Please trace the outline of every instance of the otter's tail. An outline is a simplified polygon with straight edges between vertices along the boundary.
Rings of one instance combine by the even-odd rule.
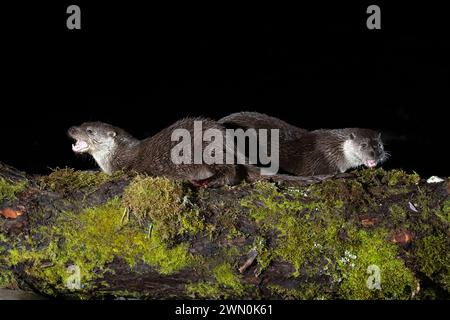
[[[247,129],[251,128],[256,129],[280,129],[280,138],[287,140],[296,139],[302,136],[307,130],[299,128],[288,123],[280,119],[260,113],[256,112],[237,112],[239,113],[234,113],[222,118],[218,122],[226,126],[230,126],[242,128]]]

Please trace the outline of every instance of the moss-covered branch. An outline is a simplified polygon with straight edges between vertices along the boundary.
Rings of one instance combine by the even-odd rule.
[[[411,299],[448,298],[450,291],[450,204],[448,180],[440,183],[428,184],[415,174],[407,174],[401,171],[367,170],[358,171],[346,178],[329,179],[316,184],[292,187],[265,182],[213,189],[197,189],[185,184],[164,179],[120,174],[109,176],[99,173],[60,169],[45,177],[28,177],[5,165],[0,165],[0,287],[25,287],[55,297],[94,298],[118,297],[157,298],[243,298],[320,299]]]

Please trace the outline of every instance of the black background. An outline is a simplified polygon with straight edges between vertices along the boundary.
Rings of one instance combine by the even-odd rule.
[[[145,5],[132,2],[56,1],[44,3],[19,3],[2,8],[2,76],[0,127],[0,160],[31,173],[46,173],[52,167],[94,168],[94,162],[74,156],[66,131],[68,127],[89,120],[100,120],[120,126],[140,138],[150,135],[184,116],[201,115],[218,118],[233,112],[246,110],[265,112],[307,129],[354,127],[367,127],[381,130],[392,157],[383,167],[414,170],[423,175],[450,175],[447,158],[449,121],[445,112],[449,105],[449,40],[447,11],[442,6],[428,2],[387,4],[376,2],[381,8],[382,30],[366,29],[366,4],[335,4],[320,1],[314,6],[298,3],[294,6],[256,3],[245,8],[241,3],[223,2],[211,5],[169,3],[165,6]],[[66,30],[66,9],[69,4],[80,4],[81,10],[82,30]]]

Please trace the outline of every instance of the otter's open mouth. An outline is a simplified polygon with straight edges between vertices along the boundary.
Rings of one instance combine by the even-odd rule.
[[[370,168],[375,167],[376,167],[377,163],[377,161],[375,160],[370,159],[366,161],[366,166]]]
[[[89,146],[87,142],[82,140],[77,140],[75,144],[72,144],[72,149],[74,152],[81,153],[86,152],[89,148]]]

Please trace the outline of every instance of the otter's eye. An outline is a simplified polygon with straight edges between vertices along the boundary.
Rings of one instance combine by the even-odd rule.
[[[89,128],[86,130],[88,134],[94,134],[94,131],[91,129]]]
[[[362,143],[361,146],[363,148],[367,148],[368,147],[367,143]]]

